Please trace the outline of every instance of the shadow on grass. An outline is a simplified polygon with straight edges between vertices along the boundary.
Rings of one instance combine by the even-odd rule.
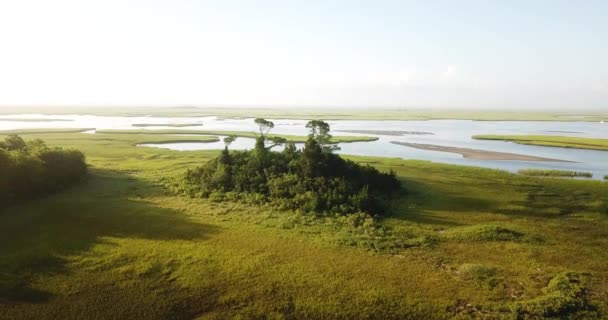
[[[495,209],[496,203],[490,200],[472,196],[468,197],[460,195],[456,192],[446,192],[428,184],[413,180],[400,179],[406,190],[404,194],[397,202],[395,208],[395,218],[406,220],[417,223],[450,226],[454,226],[461,225],[461,223],[433,214],[433,211],[462,212],[490,212]]]
[[[119,172],[94,170],[87,181],[78,186],[52,196],[7,208],[0,213],[0,303],[14,303],[25,302],[34,303],[47,301],[52,298],[52,293],[35,289],[32,284],[36,278],[45,275],[69,273],[64,257],[86,251],[96,244],[101,242],[103,237],[136,238],[159,240],[199,240],[219,231],[216,227],[194,222],[184,215],[169,209],[159,207],[148,203],[145,199],[163,192],[161,188]]]
[[[442,225],[448,226],[458,224],[450,219],[439,216],[433,216],[433,211],[439,211],[459,213],[493,213],[514,216],[521,216],[547,218],[557,217],[580,212],[594,212],[602,209],[597,206],[602,201],[602,190],[594,189],[592,185],[575,185],[576,181],[564,181],[548,179],[516,178],[506,181],[480,178],[478,179],[468,179],[461,182],[457,181],[442,181],[431,184],[424,181],[408,179],[401,179],[408,193],[398,201],[396,218],[419,223]],[[480,194],[475,194],[476,190],[484,191]]]

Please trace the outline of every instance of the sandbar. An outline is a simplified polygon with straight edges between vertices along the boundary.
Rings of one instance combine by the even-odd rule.
[[[559,162],[573,162],[571,161],[526,155],[500,152],[484,150],[465,148],[446,146],[426,144],[412,143],[393,141],[390,142],[393,144],[400,145],[425,150],[447,152],[461,154],[464,158],[482,160],[499,160],[522,161],[536,161]]]

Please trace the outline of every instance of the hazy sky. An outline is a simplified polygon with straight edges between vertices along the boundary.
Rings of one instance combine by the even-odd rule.
[[[533,108],[608,108],[608,1],[487,1],[328,1],[291,1],[99,0],[0,0],[0,105],[29,104],[158,104],[354,106]]]

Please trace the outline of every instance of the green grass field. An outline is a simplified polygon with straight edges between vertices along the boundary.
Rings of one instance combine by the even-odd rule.
[[[601,150],[608,150],[608,139],[599,139],[563,136],[549,136],[541,135],[537,136],[531,135],[476,135],[472,138],[483,140],[496,140],[509,141],[521,144],[556,147]]]
[[[87,181],[61,193],[0,210],[0,319],[115,319],[340,318],[412,319],[479,318],[501,319],[585,316],[589,318],[608,317],[608,183],[597,181],[535,178],[487,169],[383,158],[349,157],[356,161],[373,165],[382,170],[394,169],[408,191],[394,204],[393,217],[375,221],[361,220],[356,216],[345,218],[314,218],[262,207],[172,196],[163,187],[163,182],[218,155],[217,151],[175,151],[132,146],[139,135],[115,134],[46,133],[24,135],[25,139],[42,138],[50,144],[81,149],[87,156],[92,170]]]
[[[169,134],[189,134],[212,135],[233,135],[239,137],[254,138],[258,135],[254,132],[240,131],[204,130],[184,130],[162,129],[154,130],[148,129],[144,130],[130,129],[123,130],[110,129],[106,130],[97,130],[97,133],[106,134],[154,134],[158,135]],[[335,136],[331,139],[331,143],[367,142],[378,140],[378,137],[364,136]],[[277,134],[268,134],[268,137],[278,137],[285,138],[288,142],[301,143],[305,142],[309,138],[305,136],[287,135]]]

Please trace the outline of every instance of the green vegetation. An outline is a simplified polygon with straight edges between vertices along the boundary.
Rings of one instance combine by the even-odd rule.
[[[202,124],[200,123],[179,124],[166,123],[164,124],[155,124],[142,123],[138,124],[132,124],[133,127],[187,127],[198,126],[202,126]]]
[[[608,121],[608,113],[595,111],[580,111],[576,113],[559,111],[549,112],[494,111],[470,109],[456,110],[392,109],[381,110],[357,109],[295,108],[221,108],[188,106],[174,107],[155,107],[151,106],[142,108],[122,106],[112,107],[107,106],[95,107],[62,106],[58,108],[44,107],[24,107],[20,106],[15,108],[7,107],[0,108],[0,114],[47,114],[51,115],[72,114],[87,114],[107,116],[171,116],[194,117],[217,116],[223,118],[251,118],[264,117],[270,119],[288,119],[354,120],[424,120],[445,119],[491,121],[586,121],[594,122]]]
[[[592,178],[593,174],[590,172],[567,171],[565,170],[553,170],[531,169],[523,169],[518,171],[519,174],[531,176],[559,177],[570,177],[577,178],[575,177],[586,178]]]
[[[61,133],[79,133],[87,131],[95,130],[95,128],[34,128],[32,129],[26,129],[4,130],[0,130],[0,135],[8,135],[12,134],[16,135],[33,134],[39,134],[54,133],[52,134]]]
[[[27,143],[17,135],[8,135],[0,144],[0,209],[14,202],[35,197],[63,189],[81,180],[87,172],[87,167],[84,156],[81,152],[74,150],[65,150],[58,148],[50,148],[41,140],[37,139]]]
[[[545,179],[486,169],[389,158],[347,157],[354,162],[386,172],[392,169],[408,191],[393,203],[392,216],[374,218],[362,213],[335,217],[308,215],[269,206],[170,195],[161,185],[222,155],[220,151],[178,151],[133,146],[139,135],[62,133],[24,135],[27,141],[44,138],[49,147],[60,146],[82,150],[91,167],[88,179],[76,188],[5,208],[0,213],[0,319],[79,319],[138,318],[155,319],[296,318],[469,319],[605,318],[608,313],[608,236],[608,184],[599,180]]]
[[[457,271],[460,276],[465,280],[487,280],[495,275],[495,269],[486,267],[480,264],[465,263],[459,267]]]
[[[573,310],[579,310],[577,318],[598,318],[598,314],[587,300],[585,292],[585,283],[589,280],[587,275],[570,272],[563,272],[556,275],[543,290],[543,295],[538,298],[516,304],[513,309],[513,313],[518,319],[523,318],[562,318]]]
[[[106,134],[154,134],[158,135],[163,134],[181,134],[204,135],[223,135],[228,136],[232,135],[237,137],[254,138],[258,137],[258,134],[254,132],[238,131],[205,130],[174,130],[170,129],[150,130],[115,130],[109,129],[107,130],[97,130],[97,133]],[[330,143],[368,142],[378,140],[378,137],[360,136],[337,136],[331,138]],[[303,143],[307,141],[309,137],[303,136],[273,134],[269,134],[267,138],[282,138],[286,140],[286,142]]]
[[[473,139],[510,141],[521,144],[569,148],[587,149],[596,150],[608,150],[608,139],[597,139],[576,137],[560,136],[547,136],[541,135],[537,136],[531,135],[474,135]]]
[[[226,146],[220,156],[193,170],[188,170],[184,178],[173,185],[173,189],[180,193],[194,197],[212,198],[216,201],[225,200],[244,200],[253,204],[270,203],[284,210],[330,215],[363,212],[371,214],[381,214],[386,213],[390,196],[401,188],[394,173],[385,174],[370,166],[361,166],[332,153],[338,147],[330,144],[331,138],[329,125],[323,121],[315,120],[309,122],[306,126],[311,132],[303,149],[298,151],[293,143],[288,143],[283,152],[271,152],[271,148],[285,143],[286,139],[268,136],[268,132],[274,127],[274,122],[259,118],[254,121],[261,127],[253,151],[229,152],[228,147],[237,138],[231,135],[225,139]]]

